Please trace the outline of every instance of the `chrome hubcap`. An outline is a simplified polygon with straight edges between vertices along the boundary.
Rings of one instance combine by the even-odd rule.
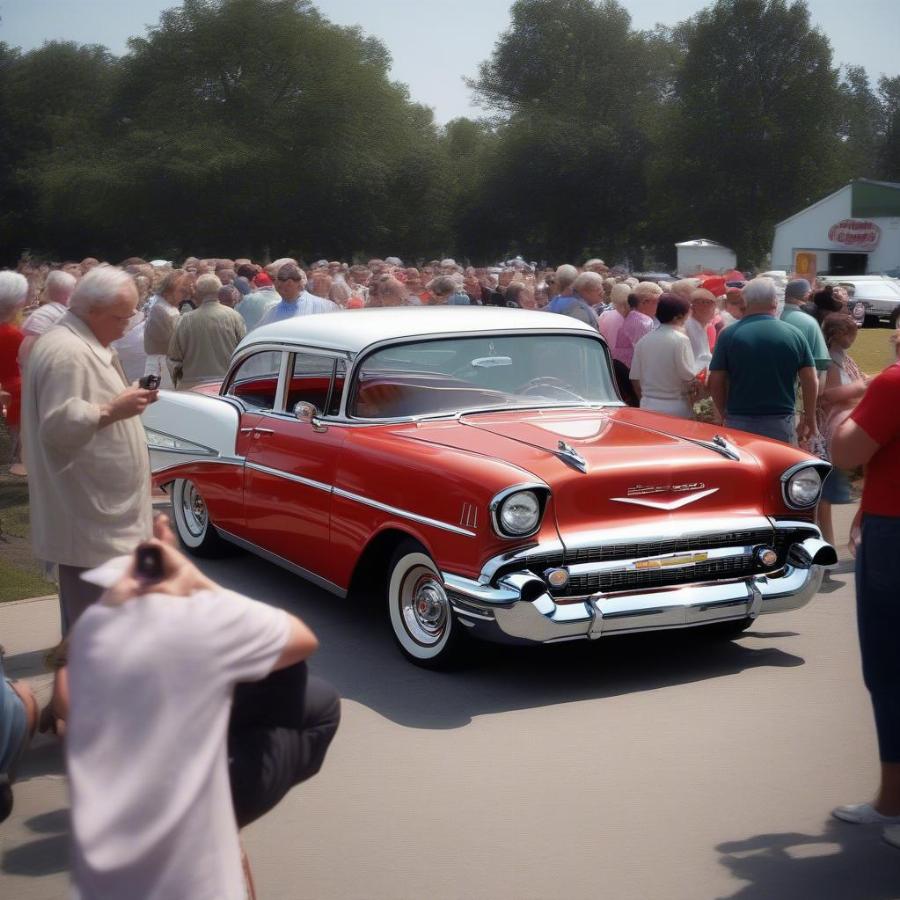
[[[201,495],[193,484],[189,483],[184,489],[182,495],[182,509],[184,521],[190,533],[195,537],[201,537],[207,527],[207,510]]]
[[[439,642],[443,637],[447,629],[450,612],[449,602],[441,582],[430,569],[418,565],[408,573],[403,583],[400,600],[403,619],[410,636],[420,644],[431,646]]]

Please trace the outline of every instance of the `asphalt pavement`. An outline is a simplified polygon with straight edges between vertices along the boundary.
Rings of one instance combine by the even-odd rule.
[[[868,698],[860,678],[851,563],[844,552],[838,568],[811,604],[795,613],[762,618],[739,640],[730,642],[685,631],[530,649],[483,646],[461,672],[432,673],[410,666],[394,648],[379,608],[335,598],[247,554],[203,566],[220,583],[299,613],[322,640],[312,669],[335,684],[344,698],[342,725],[321,773],[244,833],[261,900],[497,898],[647,900],[886,900],[900,897],[900,852],[881,842],[878,829],[841,824],[828,817],[833,805],[870,799],[877,777],[877,754]],[[41,738],[24,766],[12,818],[0,828],[0,896],[12,900],[52,900],[66,896],[67,801],[61,758],[57,744]],[[11,671],[25,676],[40,672],[44,649],[54,644],[58,627],[55,599],[0,605],[0,635]],[[846,535],[852,507],[838,509],[838,532]],[[36,675],[36,688],[46,694],[47,676]]]

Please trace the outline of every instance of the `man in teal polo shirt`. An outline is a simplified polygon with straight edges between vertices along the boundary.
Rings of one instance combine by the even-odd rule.
[[[776,318],[777,302],[774,282],[768,278],[756,278],[748,283],[743,292],[747,308],[743,318],[719,334],[711,362],[708,386],[714,403],[727,426],[793,444],[811,438],[816,432],[815,412],[818,383],[813,356],[802,332],[794,326]],[[796,382],[799,377],[804,410],[800,425],[795,427]]]
[[[787,283],[785,290],[785,303],[781,316],[781,320],[799,329],[807,340],[817,371],[824,387],[824,377],[827,372],[831,359],[820,325],[815,318],[802,309],[801,304],[807,301],[812,292],[809,282],[804,279],[794,279]]]

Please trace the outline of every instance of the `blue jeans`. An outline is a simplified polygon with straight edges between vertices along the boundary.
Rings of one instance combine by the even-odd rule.
[[[900,764],[900,615],[900,517],[873,516],[866,514],[862,521],[862,538],[856,561],[856,584],[858,628],[864,680],[872,698],[881,762]]]
[[[784,415],[740,415],[726,414],[725,419],[726,427],[733,428],[784,442],[797,447],[797,440],[795,422],[795,413]]]

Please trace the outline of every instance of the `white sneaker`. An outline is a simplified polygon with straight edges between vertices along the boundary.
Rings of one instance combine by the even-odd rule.
[[[832,810],[832,815],[839,820],[855,824],[872,824],[889,825],[900,824],[900,816],[887,816],[880,813],[869,803],[839,806]]]
[[[894,847],[900,849],[900,825],[892,825],[885,828],[883,832],[883,838],[885,842]]]

